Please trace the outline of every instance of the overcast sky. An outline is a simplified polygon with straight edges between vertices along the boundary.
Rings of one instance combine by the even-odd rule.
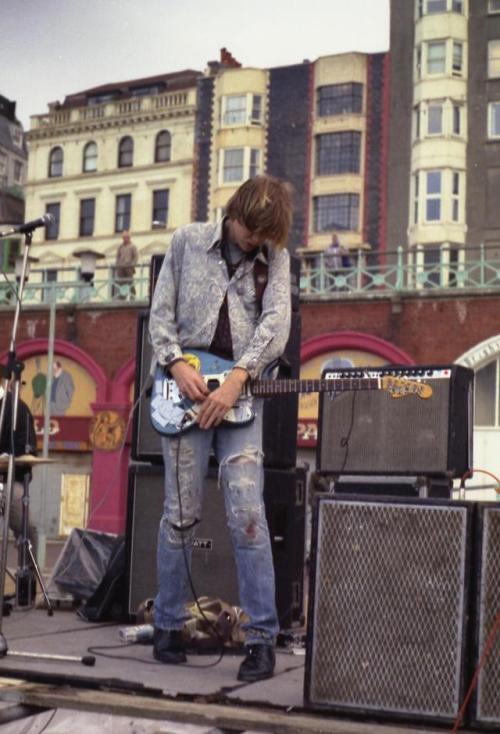
[[[192,68],[203,72],[208,61],[219,59],[219,49],[225,46],[243,66],[270,67],[299,63],[304,59],[313,60],[320,56],[351,51],[375,52],[389,50],[389,0],[198,0],[0,0],[0,93],[17,103],[17,116],[28,130],[30,115],[46,113],[48,101],[62,101],[66,95],[108,82],[115,82]]]

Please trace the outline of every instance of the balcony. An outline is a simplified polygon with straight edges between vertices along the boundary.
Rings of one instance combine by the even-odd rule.
[[[44,115],[36,115],[31,118],[31,128],[28,135],[53,128],[93,123],[98,124],[107,119],[132,117],[138,114],[146,115],[156,113],[163,110],[167,111],[174,110],[178,112],[184,109],[194,108],[195,103],[196,89],[186,91],[182,91],[142,97],[136,97],[125,100],[119,100],[98,105],[64,109],[53,110]]]

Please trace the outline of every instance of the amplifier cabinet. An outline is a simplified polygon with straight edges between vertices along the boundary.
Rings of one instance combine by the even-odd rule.
[[[313,514],[313,533],[306,647],[305,703],[310,708],[419,720],[453,722],[464,696],[468,638],[469,590],[468,568],[471,556],[472,507],[460,502],[362,497],[337,498],[330,495],[318,495]]]
[[[264,498],[271,539],[276,580],[276,600],[281,629],[291,628],[303,619],[303,579],[306,509],[306,468],[284,470],[265,469],[265,481]],[[137,464],[129,468],[126,544],[127,613],[130,618],[134,617],[140,602],[156,595],[156,553],[158,529],[163,507],[163,467]],[[206,480],[202,516],[193,541],[192,568],[193,584],[198,595],[216,596],[233,605],[239,605],[238,586],[230,533],[227,526],[223,492],[218,489],[217,468],[211,468]]]
[[[500,605],[500,503],[478,503],[477,507],[478,549],[477,566],[473,577],[477,580],[476,601],[474,619],[474,670],[481,663],[481,658],[485,655],[479,672],[473,705],[472,720],[477,727],[500,731],[500,629],[499,625]]]
[[[326,368],[322,375],[322,379],[367,377],[376,378],[393,377],[406,379],[415,384],[424,383],[432,389],[432,395],[425,399],[417,394],[409,394],[395,397],[386,389],[360,390],[337,393],[322,393],[320,397],[317,460],[317,471],[334,474],[362,474],[443,476],[454,477],[462,476],[472,465],[473,371],[457,365],[447,366],[391,367],[334,370]]]

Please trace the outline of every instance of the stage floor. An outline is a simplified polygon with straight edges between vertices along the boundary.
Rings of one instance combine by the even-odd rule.
[[[417,723],[403,724],[370,721],[365,718],[352,718],[308,711],[304,708],[303,693],[305,658],[304,649],[299,646],[278,649],[275,675],[272,679],[254,684],[242,684],[235,679],[242,656],[228,651],[220,660],[218,655],[189,655],[187,665],[167,666],[153,660],[151,644],[124,644],[120,642],[118,624],[93,624],[81,620],[74,610],[56,609],[52,617],[44,609],[14,610],[3,620],[2,630],[9,651],[0,660],[0,723],[3,734],[14,734],[46,727],[45,734],[70,731],[156,734],[165,733],[204,734],[220,732],[278,732],[291,734],[321,732],[336,734],[409,734],[422,730]],[[9,706],[14,704],[35,707],[33,711],[26,709],[26,715],[40,719],[39,728],[26,729],[26,718],[8,723]],[[92,653],[97,659],[94,667],[83,665],[80,659]],[[42,656],[72,656],[76,660],[50,659]],[[444,730],[426,726],[427,734]],[[15,656],[16,652],[29,653],[29,657]],[[72,725],[67,729],[69,713]]]

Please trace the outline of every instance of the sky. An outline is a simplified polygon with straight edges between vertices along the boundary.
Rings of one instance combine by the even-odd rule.
[[[16,112],[25,129],[29,129],[30,115],[47,113],[47,104],[79,91],[110,82],[117,82],[187,69],[205,70],[208,61],[219,59],[220,49],[225,46],[242,65],[269,68],[314,60],[321,56],[352,51],[373,52],[387,51],[389,46],[389,0],[240,0],[0,0],[0,94],[17,102]]]

